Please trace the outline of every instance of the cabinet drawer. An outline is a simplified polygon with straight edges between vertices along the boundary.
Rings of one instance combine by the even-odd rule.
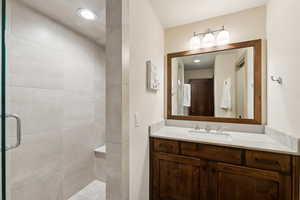
[[[242,162],[242,150],[229,148],[210,145],[198,144],[185,142],[181,142],[181,152],[183,155],[192,156],[209,160],[212,160],[224,162],[235,164],[241,164]]]
[[[291,169],[291,157],[288,155],[275,154],[271,153],[261,152],[250,151],[246,151],[246,165],[252,167],[254,167],[262,169],[272,170],[286,173],[290,173]]]
[[[171,153],[175,154],[179,154],[179,142],[169,140],[157,139],[155,140],[154,141],[154,151],[158,152]]]

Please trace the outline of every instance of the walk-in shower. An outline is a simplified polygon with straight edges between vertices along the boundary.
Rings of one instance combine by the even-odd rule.
[[[1,178],[1,200],[38,200],[99,199],[105,198],[105,153],[99,157],[94,151],[105,144],[105,25],[106,18],[105,9],[105,0],[53,0],[49,1],[33,0],[1,0],[1,93]],[[94,192],[84,193],[83,188]]]

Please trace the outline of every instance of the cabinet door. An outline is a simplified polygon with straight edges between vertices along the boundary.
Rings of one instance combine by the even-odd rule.
[[[208,179],[205,172],[206,168],[207,168],[206,163],[198,159],[187,158],[180,156],[167,155],[159,153],[154,155],[153,166],[153,185],[152,189],[153,191],[152,200],[206,200],[206,193],[208,185]]]
[[[291,180],[289,176],[283,176],[276,172],[255,169],[218,163],[215,166],[212,171],[212,176],[211,180],[215,187],[215,193],[216,195],[214,199],[221,200],[291,200]]]

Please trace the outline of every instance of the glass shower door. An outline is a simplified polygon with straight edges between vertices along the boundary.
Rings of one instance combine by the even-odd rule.
[[[1,194],[0,196],[0,200],[8,200],[9,193],[7,181],[8,181],[7,174],[7,166],[8,152],[20,146],[21,142],[21,121],[18,115],[9,113],[7,107],[7,101],[6,103],[7,97],[7,83],[6,85],[7,79],[7,51],[6,46],[7,40],[6,42],[7,30],[6,24],[7,16],[7,4],[6,0],[1,0],[1,33],[0,32],[1,40],[1,55],[0,59],[1,67],[1,71],[0,79],[1,85],[0,89],[1,97],[0,99],[1,103],[1,124],[0,122],[1,134],[0,140],[1,146],[1,156],[0,161],[1,169],[0,176],[1,174],[0,189]],[[9,129],[9,133],[12,135],[9,140],[7,136],[8,131]],[[16,135],[13,134],[16,133]]]
[[[1,50],[0,61],[1,65],[0,76],[1,87],[0,88],[1,97],[0,101],[1,105],[1,109],[0,107],[1,112],[0,116],[1,116],[0,128],[1,128],[0,134],[1,151],[0,160],[1,170],[0,174],[1,176],[0,187],[0,191],[1,195],[0,196],[0,200],[6,200],[6,150],[5,145],[6,147],[5,134],[5,83],[5,33],[5,4],[5,0],[1,0],[1,7],[0,11],[1,19],[1,32],[0,30],[1,43],[0,52]]]
[[[6,23],[5,34],[1,38],[1,52],[2,56],[1,69],[1,157],[1,200],[67,200],[96,179],[94,149],[105,143],[105,49],[100,43],[104,45],[105,37],[105,0],[77,0],[73,1],[65,0],[53,0],[49,1],[33,0],[0,0],[2,9],[1,16],[1,29],[4,34],[4,22]],[[80,11],[88,11],[84,9],[90,9],[97,16],[85,19]]]

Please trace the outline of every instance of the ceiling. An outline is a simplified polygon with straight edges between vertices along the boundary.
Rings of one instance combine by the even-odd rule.
[[[36,10],[58,22],[66,26],[76,32],[94,41],[101,45],[105,45],[105,24],[106,20],[105,15],[106,17],[105,10],[105,0],[47,0],[49,1],[41,0],[19,0],[27,5],[32,8]],[[94,21],[88,21],[78,16],[76,12],[80,8],[86,8],[91,10],[97,14],[98,18]]]
[[[214,67],[215,60],[216,54],[212,53],[213,54],[204,54],[189,56],[182,57],[178,58],[179,61],[184,64],[184,69],[187,70],[205,69],[212,68]],[[200,60],[200,63],[195,63],[194,60]]]
[[[267,0],[150,0],[152,4],[155,11],[164,27],[167,28],[190,23],[214,17],[228,14],[240,11],[246,9],[257,7],[266,4]]]
[[[251,48],[244,48],[240,49],[237,49],[222,51],[212,53],[208,53],[195,55],[179,57],[177,58],[179,62],[180,62],[184,65],[184,69],[186,70],[190,70],[205,69],[214,68],[216,56],[219,55],[233,54],[240,55],[242,50],[243,51],[244,51],[248,49],[253,49]],[[193,62],[196,60],[200,60],[200,62],[198,63]]]

